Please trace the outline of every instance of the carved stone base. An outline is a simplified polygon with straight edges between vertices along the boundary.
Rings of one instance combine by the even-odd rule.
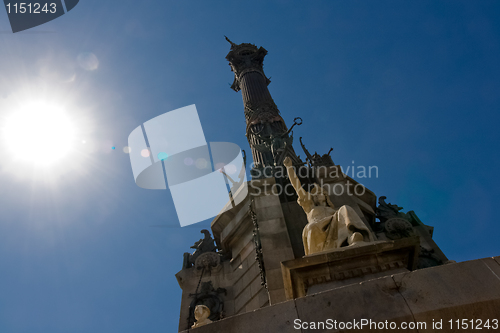
[[[286,299],[293,299],[311,294],[310,290],[317,292],[330,289],[344,285],[396,273],[415,270],[419,253],[420,242],[418,236],[391,241],[383,241],[368,243],[362,246],[343,247],[335,250],[316,254],[297,259],[282,262],[281,266],[284,280]]]

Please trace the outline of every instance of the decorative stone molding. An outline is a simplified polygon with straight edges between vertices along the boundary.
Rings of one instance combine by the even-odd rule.
[[[401,218],[391,218],[385,222],[385,226],[386,234],[388,238],[393,240],[400,239],[406,237],[410,237],[416,235],[410,222],[405,219]]]
[[[314,285],[330,283],[333,288],[336,283],[341,286],[343,281],[354,278],[369,279],[371,275],[385,272],[389,275],[391,271],[399,272],[403,270],[411,271],[416,270],[420,246],[420,241],[418,237],[412,237],[393,241],[380,241],[361,246],[339,248],[329,252],[316,254],[292,260],[282,262],[281,266],[285,288],[285,292],[287,300],[306,296],[308,289]]]
[[[376,215],[379,219],[381,223],[376,223],[374,227],[380,238],[385,239],[385,238],[393,240],[400,239],[407,237],[411,237],[418,234],[421,238],[421,248],[418,263],[418,268],[426,268],[441,265],[449,261],[432,239],[433,228],[422,223],[413,210],[406,213],[402,212],[403,207],[385,202],[386,197],[382,195],[379,199],[379,204]]]
[[[195,261],[194,266],[197,270],[203,270],[208,271],[212,268],[216,267],[220,264],[221,260],[219,254],[218,254],[214,252],[207,252],[198,256]]]
[[[242,76],[249,72],[257,72],[261,74],[265,77],[263,70],[263,61],[268,52],[262,47],[258,48],[254,45],[249,43],[236,44],[232,42],[226,37],[226,39],[231,45],[231,51],[227,54],[226,58],[229,62],[231,69],[235,74],[235,78],[231,88],[236,91],[241,90],[240,83]],[[266,77],[266,83],[269,84],[270,80]]]
[[[220,256],[217,252],[217,246],[215,245],[215,241],[211,236],[209,230],[204,229],[200,231],[206,236],[194,244],[191,248],[196,250],[192,254],[188,253],[184,253],[183,265],[183,269],[192,267],[196,262],[199,256],[205,253],[209,253],[209,252],[213,253],[217,256]]]
[[[434,249],[429,250],[422,246],[421,246],[420,250],[420,254],[418,266],[419,269],[432,267],[436,266],[441,265],[444,263],[435,253]]]

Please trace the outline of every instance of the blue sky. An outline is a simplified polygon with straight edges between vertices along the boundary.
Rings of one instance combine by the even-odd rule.
[[[250,42],[269,50],[264,69],[272,81],[269,89],[288,125],[299,115],[304,123],[295,129],[295,148],[303,156],[297,139],[301,135],[309,150],[325,153],[332,147],[335,164],[378,166],[380,177],[359,180],[378,195],[409,210],[414,210],[423,222],[435,227],[434,239],[450,259],[461,261],[500,255],[497,239],[500,227],[494,218],[499,196],[500,46],[500,4],[496,1],[421,1],[417,2],[385,1],[261,1],[247,2],[181,1],[81,0],[78,6],[57,20],[24,32],[11,34],[6,13],[0,9],[0,119],[16,112],[16,104],[40,97],[65,107],[79,129],[80,141],[63,163],[45,171],[12,165],[9,153],[1,145],[0,174],[0,332],[18,333],[101,332],[177,332],[181,291],[174,275],[182,266],[182,254],[202,236],[198,230],[209,227],[209,221],[180,229],[169,191],[145,190],[135,186],[128,156],[122,150],[131,131],[141,123],[170,110],[196,103],[207,141],[234,142],[248,151],[241,95],[229,89],[234,77],[224,57],[229,50],[224,34],[237,43]],[[89,63],[84,61],[91,52],[96,58]]]

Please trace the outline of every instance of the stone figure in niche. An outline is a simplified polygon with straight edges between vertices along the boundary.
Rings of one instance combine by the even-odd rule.
[[[360,245],[364,242],[369,242],[374,240],[372,233],[360,218],[353,208],[345,205],[336,210],[327,193],[318,185],[314,183],[314,189],[310,192],[305,191],[301,186],[300,181],[295,172],[290,158],[286,156],[284,163],[291,183],[298,195],[298,202],[305,212],[307,216],[308,223],[304,228],[302,236],[305,253],[305,255],[310,255],[315,253],[327,251],[346,246]]]
[[[200,292],[195,292],[197,293],[188,295],[193,298],[189,307],[189,318],[188,316],[189,325],[192,325],[197,320],[196,314],[196,310],[198,306],[202,305],[208,309],[208,319],[212,321],[216,321],[222,318],[224,305],[222,294],[226,294],[227,293],[226,289],[222,288],[214,288],[211,281],[206,282],[202,282],[200,288]]]
[[[192,326],[192,328],[194,328],[202,326],[208,324],[213,322],[208,318],[210,315],[210,311],[208,307],[204,305],[197,305],[194,310],[194,314],[196,321]]]

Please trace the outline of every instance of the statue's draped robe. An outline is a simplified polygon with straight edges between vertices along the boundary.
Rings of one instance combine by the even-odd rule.
[[[374,241],[371,232],[358,215],[351,207],[345,205],[336,210],[328,206],[314,206],[307,215],[309,223],[304,228],[302,237],[304,245],[305,253],[307,255],[330,250],[344,246],[351,245],[351,238],[355,232],[362,233],[364,241]]]

